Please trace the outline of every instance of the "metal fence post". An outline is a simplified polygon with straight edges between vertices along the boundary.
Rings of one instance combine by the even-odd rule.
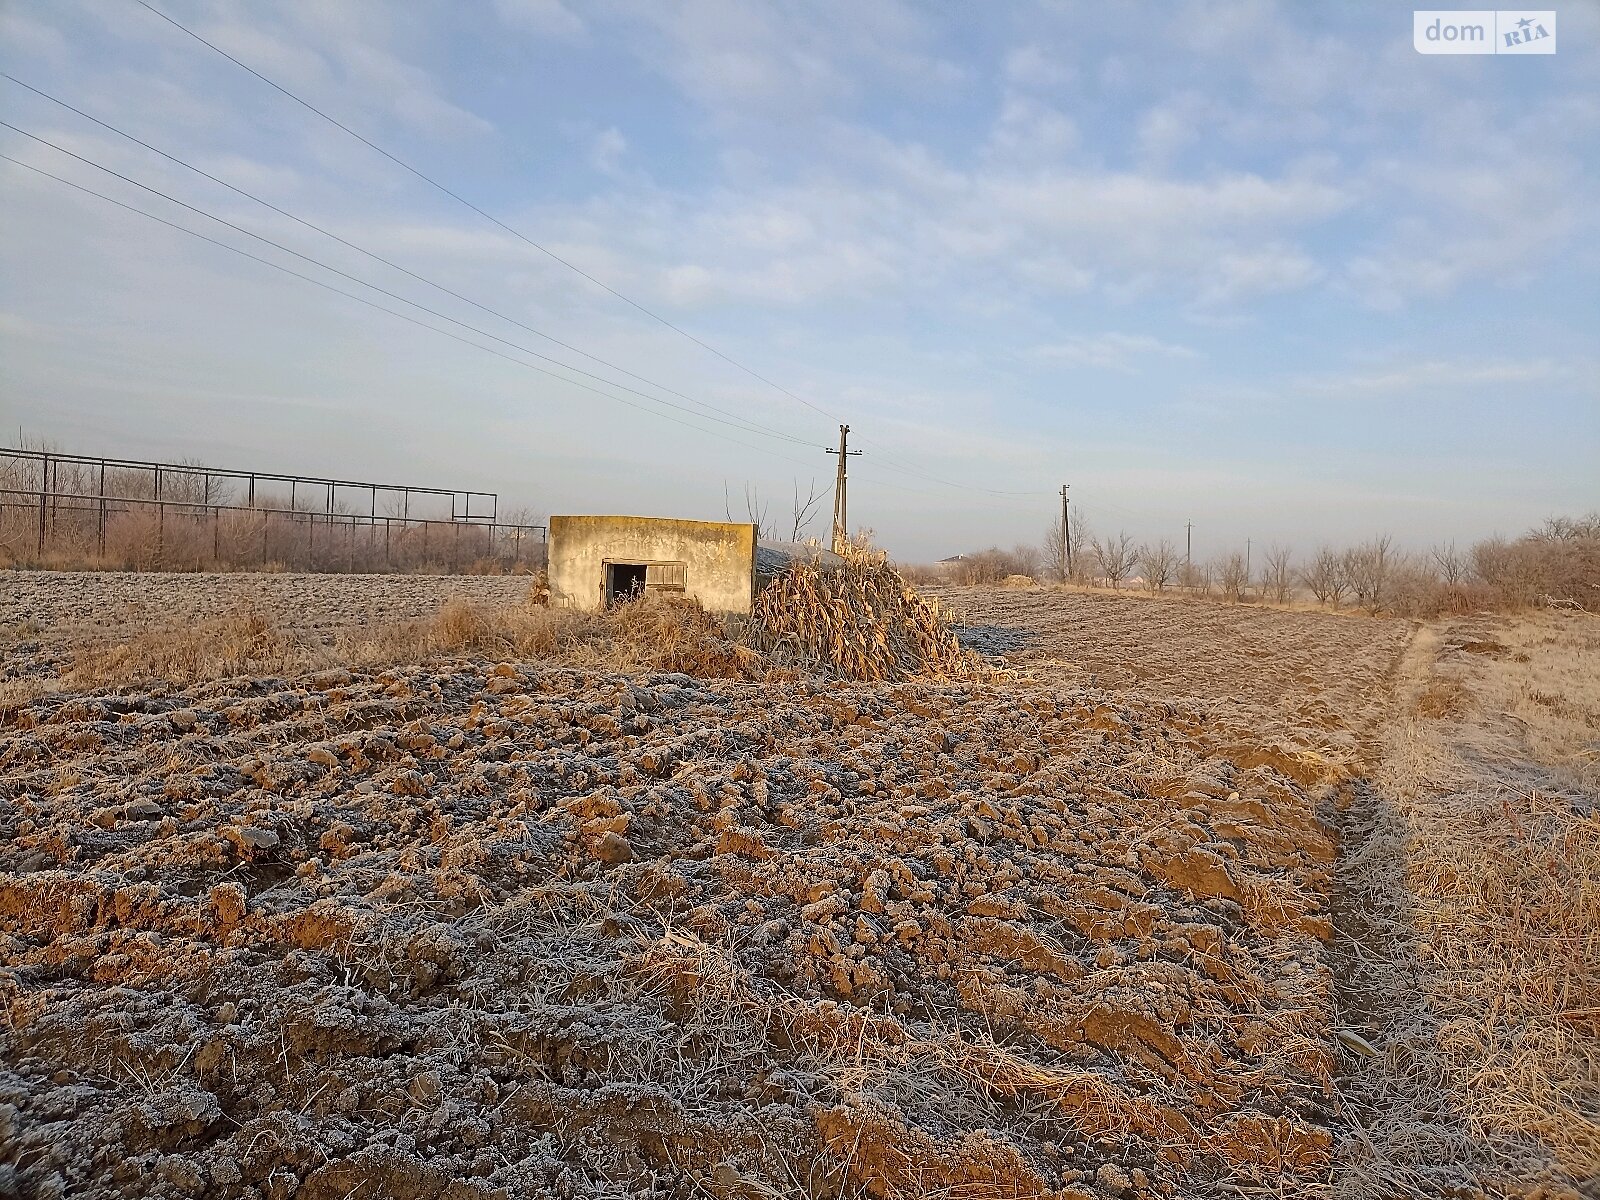
[[[49,458],[47,454],[41,461],[41,476],[40,485],[38,531],[38,552],[41,556],[44,552],[46,539],[46,521],[49,485]]]

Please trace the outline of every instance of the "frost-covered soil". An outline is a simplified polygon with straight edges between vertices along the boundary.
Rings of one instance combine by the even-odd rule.
[[[83,643],[130,636],[153,629],[185,626],[251,608],[268,615],[285,632],[326,637],[336,631],[433,616],[447,599],[458,595],[482,604],[519,604],[529,595],[528,576],[262,573],[69,572],[0,570],[0,678],[41,674],[40,666],[64,664],[64,649]]]
[[[46,694],[5,716],[0,740],[0,1188],[37,1196],[466,1197],[1196,1196],[1297,1188],[1329,1175],[1335,1057],[1328,949],[1331,845],[1313,810],[1342,772],[1344,702],[1365,694],[1347,679],[1368,658],[1376,688],[1392,643],[1347,632],[1386,625],[1332,621],[1310,712],[1058,686],[748,684],[462,660],[365,673],[232,681],[157,694]]]
[[[1213,699],[1238,699],[1293,714],[1325,729],[1355,725],[1388,703],[1392,671],[1412,632],[1411,622],[1385,617],[1285,610],[1173,598],[1069,591],[1045,588],[928,587],[958,620],[958,632],[964,644],[985,653],[1001,654],[1027,672],[1051,683]]]

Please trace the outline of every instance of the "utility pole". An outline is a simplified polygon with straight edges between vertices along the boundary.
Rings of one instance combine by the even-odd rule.
[[[841,424],[838,449],[826,448],[827,452],[838,455],[836,478],[831,549],[836,553],[841,552],[841,548],[849,539],[847,509],[847,458],[852,455],[860,455],[861,451],[848,451],[847,440],[850,429],[848,425]]]
[[[1247,580],[1248,580],[1251,563],[1251,539],[1247,538],[1246,555]]]
[[[1065,483],[1061,486],[1062,512],[1062,553],[1064,576],[1064,582],[1072,577],[1072,568],[1069,505],[1068,490],[1070,485]]]
[[[1185,566],[1186,570],[1192,566],[1192,520],[1186,522],[1186,545]]]

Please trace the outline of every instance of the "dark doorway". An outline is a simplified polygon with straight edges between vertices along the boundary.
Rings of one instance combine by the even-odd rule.
[[[647,567],[643,564],[617,563],[607,563],[606,568],[606,601],[607,605],[634,599],[645,592]]]

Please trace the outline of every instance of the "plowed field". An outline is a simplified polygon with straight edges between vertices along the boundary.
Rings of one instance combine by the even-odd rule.
[[[1207,666],[1184,650],[1182,616],[1139,640],[1136,613],[1101,641],[1080,621],[1058,674],[1020,652],[1032,680],[1009,685],[711,681],[465,659],[145,692],[47,693],[15,708],[0,727],[0,981],[8,1017],[0,1041],[0,1182],[27,1195],[217,1197],[1152,1197],[1292,1193],[1329,1178],[1336,1121],[1331,839],[1317,815],[1354,759],[1352,731],[1373,718],[1405,629],[1386,622],[1294,618],[1187,635],[1215,650]],[[1133,691],[1108,687],[1113,664],[1138,673]]]

